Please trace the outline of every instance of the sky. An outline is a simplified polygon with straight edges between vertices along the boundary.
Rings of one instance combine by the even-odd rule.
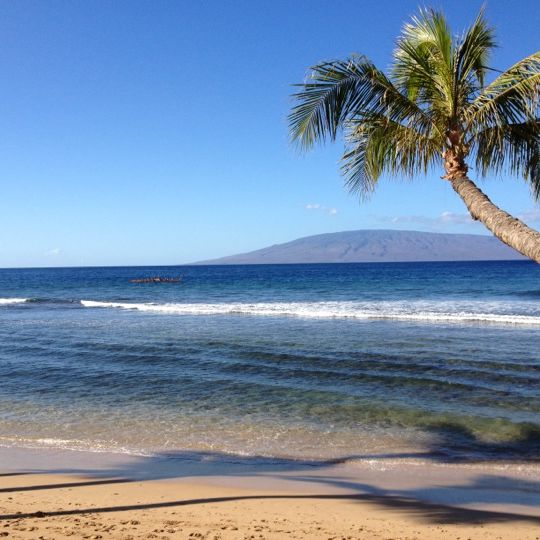
[[[180,264],[248,251],[310,235],[345,230],[385,228],[487,234],[481,225],[468,219],[464,205],[438,171],[413,181],[383,177],[370,201],[360,201],[345,190],[339,171],[342,140],[303,154],[290,144],[287,123],[294,83],[302,83],[310,65],[360,52],[386,70],[399,29],[418,9],[419,2],[406,0],[208,0],[144,1],[20,0],[0,2],[0,194],[0,267]],[[499,45],[491,64],[502,70],[539,48],[540,2],[488,0],[486,15],[496,28]],[[540,210],[523,179],[502,177],[478,182],[495,203],[536,227],[540,226]],[[460,32],[475,19],[481,0],[441,0],[427,5],[444,10],[455,32]]]

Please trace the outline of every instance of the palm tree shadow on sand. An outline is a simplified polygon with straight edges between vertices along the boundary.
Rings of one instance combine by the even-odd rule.
[[[17,474],[50,473],[84,476],[81,481],[5,488],[0,488],[0,494],[11,492],[71,488],[149,480],[192,479],[221,476],[245,480],[261,478],[287,481],[289,487],[281,494],[241,494],[237,496],[153,502],[135,505],[83,508],[23,514],[0,515],[0,520],[142,510],[254,500],[281,499],[345,500],[361,503],[368,503],[417,517],[429,523],[450,524],[466,523],[471,524],[506,522],[528,522],[540,525],[540,481],[513,477],[495,472],[472,474],[463,481],[438,485],[434,483],[420,487],[393,488],[374,482],[362,481],[362,473],[344,475],[344,469],[338,466],[352,461],[377,460],[383,464],[387,461],[408,459],[450,464],[485,462],[522,462],[535,463],[540,460],[540,430],[533,427],[524,430],[521,438],[510,443],[491,443],[478,440],[471,432],[461,426],[446,424],[430,428],[435,435],[432,445],[423,452],[354,455],[334,460],[290,460],[253,456],[233,456],[216,452],[175,452],[146,457],[133,457],[104,468],[52,468],[48,470],[17,471]],[[492,505],[493,509],[470,508],[470,505]],[[501,507],[511,507],[512,511],[500,511]]]

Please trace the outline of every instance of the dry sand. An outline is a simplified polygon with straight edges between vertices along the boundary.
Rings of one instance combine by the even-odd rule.
[[[316,466],[225,463],[208,458],[171,460],[76,453],[0,449],[0,538],[49,540],[66,538],[155,539],[338,539],[540,539],[540,479],[534,466],[518,468],[494,468],[366,462],[353,465]]]

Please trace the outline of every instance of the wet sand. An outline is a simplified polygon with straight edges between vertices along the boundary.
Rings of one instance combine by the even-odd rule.
[[[3,448],[0,452],[0,537],[48,540],[60,538],[147,539],[153,538],[256,539],[302,538],[309,539],[380,539],[469,538],[540,539],[540,468],[536,465],[453,465],[401,461],[367,460],[350,463],[278,462],[261,458],[235,458],[209,453],[146,457],[51,450]]]

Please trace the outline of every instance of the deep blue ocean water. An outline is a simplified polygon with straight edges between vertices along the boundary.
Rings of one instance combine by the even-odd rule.
[[[537,459],[540,455],[540,266],[528,261],[511,262],[427,263],[21,269],[0,269],[0,445],[105,450],[146,454],[190,450],[261,456],[319,459],[350,457],[431,457],[439,459]],[[128,280],[155,275],[183,277],[181,283],[133,284]]]

